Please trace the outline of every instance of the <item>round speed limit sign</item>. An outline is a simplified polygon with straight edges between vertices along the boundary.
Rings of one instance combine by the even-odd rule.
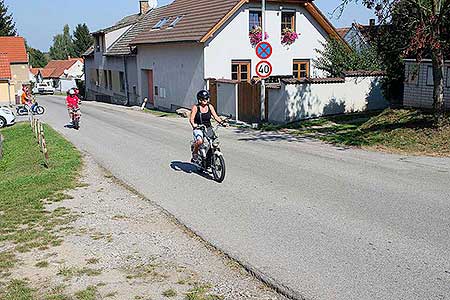
[[[262,60],[264,61],[260,61],[256,66],[256,74],[262,79],[268,78],[272,73],[272,71],[273,69],[271,63],[267,61]]]

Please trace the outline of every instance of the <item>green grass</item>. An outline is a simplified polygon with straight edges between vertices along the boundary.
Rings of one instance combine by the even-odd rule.
[[[450,156],[450,118],[448,115],[445,122],[437,128],[434,124],[432,115],[418,110],[392,109],[388,109],[382,112],[376,112],[326,117],[289,124],[285,126],[274,126],[266,125],[263,130],[273,130],[290,129],[292,134],[297,134],[301,136],[310,136],[336,145],[353,146],[399,153],[423,155],[442,156]]]
[[[209,292],[212,286],[208,285],[198,285],[189,290],[186,294],[186,300],[220,300],[224,299],[223,296],[216,295]]]
[[[89,276],[91,277],[100,275],[102,273],[101,270],[84,267],[83,268],[71,267],[64,267],[66,266],[59,268],[57,275],[59,275],[65,277],[66,279],[70,279],[74,277],[79,277],[84,275]]]
[[[177,292],[176,291],[172,289],[169,289],[165,291],[161,294],[165,297],[168,298],[175,297],[177,296]]]
[[[95,300],[97,297],[97,288],[93,286],[89,286],[88,288],[82,291],[75,293],[75,298],[79,300]]]
[[[155,116],[160,117],[168,117],[175,118],[179,116],[175,113],[173,112],[166,112],[154,109],[149,109],[145,108],[144,111],[144,112],[149,113]]]
[[[47,268],[49,265],[50,264],[46,261],[41,261],[35,264],[35,266],[39,268]]]
[[[33,300],[33,291],[30,287],[29,289],[27,282],[19,280],[12,280],[8,286],[6,287],[6,291],[4,291],[3,295],[1,291],[0,293],[0,299],[5,300]]]
[[[67,210],[58,210],[54,212],[47,212],[44,208],[44,200],[52,197],[60,200],[62,191],[76,187],[81,166],[81,157],[79,152],[68,142],[48,126],[44,126],[50,157],[50,168],[46,168],[43,163],[43,158],[29,124],[20,124],[0,131],[5,136],[4,149],[4,156],[0,163],[0,245],[7,243],[12,243],[16,245],[15,251],[24,252],[37,248],[42,249],[58,245],[62,242],[55,230],[57,226],[65,224],[71,221],[70,214]],[[3,261],[0,265],[0,273],[7,265],[10,269],[13,258],[8,255],[7,262]],[[1,256],[6,254],[0,252]]]

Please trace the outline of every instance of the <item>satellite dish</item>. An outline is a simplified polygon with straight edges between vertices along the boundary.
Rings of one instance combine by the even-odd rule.
[[[157,8],[158,4],[158,1],[156,0],[150,0],[148,1],[149,7],[150,9],[154,9]]]

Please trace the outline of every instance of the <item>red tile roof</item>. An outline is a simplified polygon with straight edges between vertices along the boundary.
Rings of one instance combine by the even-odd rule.
[[[64,73],[64,71],[69,69],[78,61],[83,62],[83,58],[71,58],[73,59],[63,60],[53,60],[48,63],[46,67],[42,70],[42,74],[44,78],[60,78]]]
[[[27,52],[25,46],[25,42],[24,38],[20,37],[0,37],[0,53],[4,53],[8,54],[8,56],[10,63],[28,63],[28,57]]]
[[[345,27],[347,28],[337,28],[336,30],[338,33],[342,38],[348,33],[351,28],[349,27]]]
[[[5,53],[0,53],[0,79],[11,79],[11,72],[10,63],[8,57],[9,56]]]
[[[43,70],[40,68],[30,68],[30,72],[35,76],[37,75],[40,70]]]

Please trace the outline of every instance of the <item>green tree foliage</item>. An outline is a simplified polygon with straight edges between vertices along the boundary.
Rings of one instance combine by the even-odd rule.
[[[56,60],[65,60],[71,57],[76,57],[75,53],[72,37],[70,33],[70,29],[69,25],[65,25],[64,28],[63,33],[56,35],[53,39],[53,45],[50,49],[50,58]]]
[[[30,66],[31,66],[35,68],[42,68],[46,66],[48,62],[48,60],[45,54],[39,50],[31,47],[27,47],[29,55],[30,61],[29,60]]]
[[[94,40],[91,34],[90,34],[88,26],[85,24],[78,24],[75,30],[73,35],[74,37],[73,44],[74,42],[74,49],[76,57],[81,57],[84,52],[89,49],[89,48],[94,42]]]
[[[0,0],[0,36],[16,36],[17,32],[15,28],[15,24],[13,20],[12,14],[8,14],[8,7],[4,4],[4,0]]]
[[[350,49],[343,43],[335,39],[329,39],[326,43],[322,43],[323,49],[318,49],[314,50],[318,53],[319,58],[314,61],[316,67],[328,73],[332,77],[342,77],[345,71],[351,71],[362,70],[373,71],[382,70],[382,67],[378,58],[376,48],[372,46],[363,47],[358,51],[355,49]]]

